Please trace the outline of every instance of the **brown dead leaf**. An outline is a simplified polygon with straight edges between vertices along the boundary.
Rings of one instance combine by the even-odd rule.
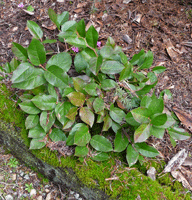
[[[184,167],[180,167],[182,168],[176,171],[173,171],[171,172],[172,176],[178,180],[178,181],[182,183],[183,186],[189,190],[192,190],[192,172],[188,170]]]
[[[81,13],[82,12],[82,8],[81,7],[76,9],[73,11],[76,13]]]
[[[77,8],[85,7],[86,6],[88,2],[84,2],[82,3],[78,3]]]
[[[165,38],[164,41],[168,55],[169,55],[172,61],[174,61],[178,62],[179,60],[178,53],[176,53],[177,51],[173,45],[170,39],[166,40]]]
[[[174,112],[186,129],[187,128],[191,133],[192,131],[192,115],[189,114],[185,112],[174,106],[173,108],[172,108]]]
[[[49,30],[54,30],[58,27],[54,24],[50,26],[47,26],[44,24],[42,24],[42,28],[43,27]]]

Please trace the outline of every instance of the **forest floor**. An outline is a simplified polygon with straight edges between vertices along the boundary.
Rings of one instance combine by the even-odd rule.
[[[16,1],[8,0],[4,1],[0,0],[0,65],[11,61],[13,55],[11,50],[12,42],[16,42],[26,47],[29,45],[31,36],[26,27],[27,20],[31,20],[43,27],[44,35],[50,39],[54,39],[57,36],[58,32],[48,17],[48,8],[52,8],[57,13],[61,13],[64,11],[69,11],[71,19],[78,21],[84,17],[87,26],[93,25],[99,33],[99,40],[103,46],[110,35],[115,41],[117,45],[121,46],[128,57],[130,58],[142,49],[146,51],[151,50],[154,55],[154,61],[153,66],[165,66],[167,70],[163,74],[159,76],[159,82],[157,88],[157,93],[165,89],[169,89],[173,95],[172,101],[166,101],[166,106],[170,111],[174,111],[188,132],[192,131],[192,38],[192,0],[102,0],[90,0],[86,1],[74,0],[42,0],[34,1],[30,0]],[[192,154],[191,140],[178,142],[174,149],[166,136],[157,148],[164,157],[166,162],[182,148],[187,148]],[[33,13],[26,12],[27,6],[31,6],[35,9]],[[21,2],[25,5],[22,9],[18,7]],[[53,49],[62,47],[56,46],[52,46]],[[0,183],[0,196],[2,187]],[[149,142],[157,142],[157,140]],[[5,155],[1,154],[0,157]]]

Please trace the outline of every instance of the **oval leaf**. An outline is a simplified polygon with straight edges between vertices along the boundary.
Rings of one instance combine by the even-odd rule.
[[[150,134],[150,124],[141,124],[136,130],[134,134],[134,141],[135,143],[140,142],[144,142],[145,140],[149,138]]]
[[[55,114],[54,112],[50,113],[46,111],[43,111],[40,116],[40,124],[42,128],[43,128],[46,133],[48,132],[54,123],[55,121]]]
[[[62,141],[66,141],[67,138],[64,132],[61,130],[57,128],[53,128],[50,134],[49,135],[50,139],[54,142]]]
[[[27,26],[30,32],[34,38],[38,39],[42,39],[43,35],[43,33],[40,27],[39,28],[39,24],[38,26],[34,21],[29,21],[28,19],[27,24]]]
[[[12,51],[18,59],[22,60],[23,61],[27,61],[28,57],[27,50],[19,44],[14,42],[12,44]]]
[[[145,143],[139,143],[135,144],[136,151],[137,150],[139,150],[137,151],[143,155],[143,156],[150,157],[154,157],[158,155],[159,155],[159,153],[156,149],[151,146],[149,146]]]
[[[131,144],[129,144],[127,149],[126,158],[129,165],[129,167],[130,167],[136,163],[139,157],[139,153],[133,148]]]
[[[40,110],[30,101],[25,101],[19,104],[19,105],[22,110],[28,114],[36,114],[40,113]]]
[[[83,146],[76,146],[75,151],[75,156],[81,157],[85,157],[88,153],[89,151],[87,147]]]
[[[106,61],[101,65],[101,69],[102,73],[107,74],[115,74],[120,73],[124,68],[124,64],[123,66],[120,62],[116,61]]]
[[[111,118],[116,122],[120,124],[120,122],[121,124],[126,116],[125,112],[119,108],[114,107],[112,108],[111,108],[109,113]]]
[[[43,137],[43,139],[46,135],[45,131],[43,129],[40,125],[37,125],[37,126],[29,130],[28,137],[31,138],[39,138]]]
[[[91,158],[92,160],[97,161],[104,161],[109,159],[109,155],[107,153],[103,152],[99,152]]]
[[[25,125],[26,129],[30,129],[33,128],[38,124],[39,120],[39,116],[37,115],[30,115],[26,118],[25,123]]]
[[[125,150],[129,142],[128,143],[128,138],[123,134],[121,130],[118,130],[116,134],[116,136],[114,142],[114,152],[121,152]]]
[[[42,140],[43,140],[44,137],[36,139],[32,139],[30,143],[30,148],[28,149],[39,149],[43,148],[46,144],[43,142],[39,142]]]
[[[79,115],[82,121],[89,125],[91,128],[93,126],[95,117],[94,118],[94,113],[87,107],[82,107],[79,112]]]
[[[83,106],[83,105],[85,101],[85,95],[83,93],[77,92],[71,92],[71,93],[67,95],[67,96],[72,104],[76,106],[81,106],[79,107]]]
[[[92,46],[90,47],[95,48],[97,45],[97,41],[99,36],[97,31],[96,30],[93,25],[91,25],[88,30],[86,34],[86,40],[89,46]]]

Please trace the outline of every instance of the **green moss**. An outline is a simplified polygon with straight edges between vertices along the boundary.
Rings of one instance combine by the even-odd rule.
[[[104,191],[108,194],[113,198],[126,199],[135,199],[139,194],[142,199],[175,199],[190,199],[190,194],[185,192],[185,193],[180,191],[184,191],[180,183],[176,181],[174,182],[170,174],[166,174],[160,177],[158,177],[157,181],[152,181],[149,177],[145,176],[147,170],[151,166],[155,167],[158,173],[159,173],[163,170],[165,163],[156,159],[146,159],[143,165],[138,164],[133,167],[137,168],[130,168],[124,163],[122,158],[123,154],[112,153],[111,157],[108,161],[102,162],[95,162],[88,158],[85,159],[84,163],[82,163],[75,157],[61,157],[59,160],[57,152],[48,150],[50,149],[45,147],[40,150],[32,150],[31,152],[37,157],[49,164],[56,167],[60,167],[67,172],[66,168],[72,168],[76,173],[80,181],[81,181],[90,187],[97,187]],[[26,145],[29,146],[30,141],[27,136],[27,132],[25,129],[25,117],[24,113],[17,108],[15,103],[8,98],[12,94],[6,89],[5,85],[0,85],[0,119],[13,124],[15,128],[19,127],[20,131],[20,137],[24,140]],[[122,161],[122,164],[117,164],[118,159]]]

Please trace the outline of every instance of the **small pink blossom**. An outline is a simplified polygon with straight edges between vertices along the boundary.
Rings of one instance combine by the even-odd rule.
[[[101,47],[101,42],[98,41],[97,44],[98,47]]]
[[[72,49],[73,51],[78,53],[79,52],[79,48],[77,47],[72,47]]]
[[[19,8],[23,8],[24,6],[23,2],[22,4],[21,2],[18,6]]]

